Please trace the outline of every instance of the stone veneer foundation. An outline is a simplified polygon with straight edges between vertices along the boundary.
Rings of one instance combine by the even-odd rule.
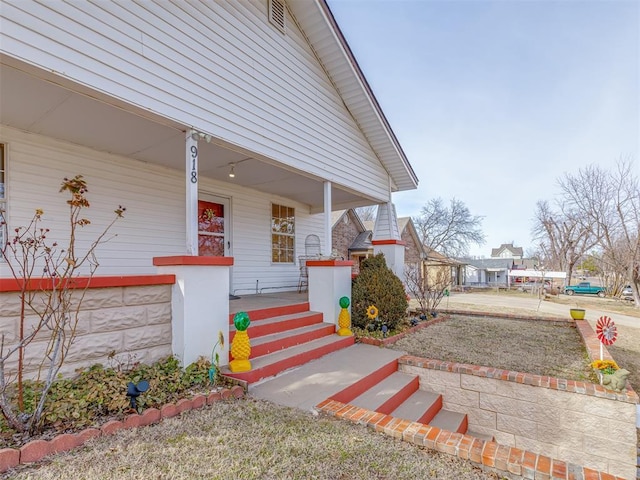
[[[172,275],[158,276],[130,277],[95,277],[86,291],[79,316],[76,338],[61,371],[63,375],[73,374],[77,368],[89,366],[97,363],[108,364],[110,355],[115,353],[115,358],[123,362],[134,361],[149,363],[171,354],[171,287],[175,280]],[[0,331],[5,333],[8,346],[16,341],[18,335],[20,307],[19,294],[4,282],[0,291]],[[46,345],[44,331],[25,351],[26,373],[34,373]],[[27,318],[27,329],[38,317],[30,314]],[[16,368],[17,360],[7,363],[8,370]]]

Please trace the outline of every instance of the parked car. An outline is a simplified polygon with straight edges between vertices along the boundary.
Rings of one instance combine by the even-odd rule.
[[[626,285],[623,289],[620,295],[622,299],[627,300],[634,301],[633,292],[631,285]]]
[[[571,286],[571,285],[564,287],[563,292],[568,295],[581,294],[588,294],[597,295],[600,297],[604,297],[606,293],[606,288],[598,286],[593,286],[588,282],[580,282],[579,284]]]

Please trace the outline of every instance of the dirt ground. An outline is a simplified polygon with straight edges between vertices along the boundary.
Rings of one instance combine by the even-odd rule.
[[[474,316],[452,315],[448,320],[418,331],[396,342],[392,347],[420,357],[484,366],[513,371],[543,375],[573,380],[593,382],[597,381],[585,352],[584,345],[577,330],[568,325],[558,325],[551,322],[524,320],[514,320]]]
[[[541,300],[537,297],[529,293],[488,291],[477,293],[452,293],[451,297],[445,298],[438,308],[443,310],[450,309],[476,312],[483,311],[489,312],[534,315],[546,317],[558,317],[569,318],[569,308],[583,308],[587,311],[585,319],[595,329],[596,322],[603,315],[609,316],[616,324],[618,334],[617,341],[607,348],[618,364],[631,372],[629,382],[636,392],[640,392],[640,310],[626,303],[610,299],[601,299],[596,297],[559,295],[548,300]]]

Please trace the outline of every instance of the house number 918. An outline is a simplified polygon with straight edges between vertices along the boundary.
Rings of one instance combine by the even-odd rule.
[[[196,146],[195,145],[190,147],[191,154],[192,160],[192,165],[190,181],[194,184],[198,182],[197,172],[196,165],[198,154],[198,150]]]

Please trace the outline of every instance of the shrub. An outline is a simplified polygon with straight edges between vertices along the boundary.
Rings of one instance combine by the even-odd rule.
[[[352,322],[353,326],[364,329],[372,321],[367,317],[366,310],[370,305],[375,305],[378,310],[379,323],[385,323],[391,331],[405,318],[408,305],[404,286],[401,281],[386,265],[384,255],[380,253],[363,261],[360,268],[360,273],[352,283]]]
[[[150,365],[135,362],[130,364],[105,367],[98,365],[79,370],[77,376],[71,379],[59,378],[53,383],[46,399],[43,415],[38,426],[44,429],[53,428],[59,430],[93,425],[100,417],[121,416],[130,410],[129,400],[126,394],[128,382],[139,383],[142,379],[149,381],[150,389],[138,398],[137,403],[139,409],[157,407],[184,397],[194,391],[205,391],[213,385],[209,380],[208,371],[211,365],[208,359],[202,358],[183,369],[177,358],[170,356]],[[25,381],[25,409],[28,413],[36,407],[37,395],[41,388],[40,381]],[[9,429],[0,416],[0,431]],[[9,397],[15,401],[15,388]]]

